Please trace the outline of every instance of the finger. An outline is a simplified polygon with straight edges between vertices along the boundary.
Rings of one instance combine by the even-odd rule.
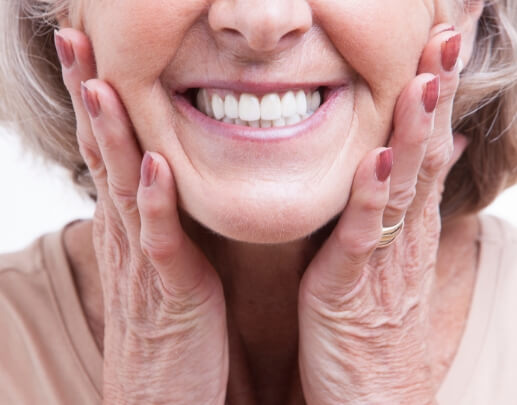
[[[352,187],[350,199],[338,223],[330,236],[316,255],[303,278],[301,289],[322,300],[341,303],[356,295],[367,276],[365,272],[366,263],[376,247],[381,235],[383,211],[388,200],[389,193],[390,175],[393,164],[393,154],[391,149],[380,148],[369,153],[363,160],[357,170]]]
[[[97,202],[102,202],[102,217],[110,220],[119,221],[118,214],[112,202],[109,198],[107,183],[107,175],[104,163],[90,124],[90,120],[83,101],[81,91],[81,82],[86,81],[95,76],[95,63],[93,53],[89,39],[81,32],[74,29],[66,28],[55,32],[55,42],[58,55],[61,62],[63,81],[70,95],[76,119],[77,137],[80,152],[88,168],[97,191]],[[100,214],[101,205],[97,204],[97,209]]]
[[[431,38],[435,37],[435,36],[447,31],[454,31],[455,29],[454,25],[447,23],[441,23],[432,27],[429,37]]]
[[[81,82],[89,79],[95,76],[95,67],[93,54],[90,42],[84,34],[76,30],[68,28],[65,28],[54,32],[54,36],[57,53],[61,62],[63,81],[71,97],[76,119],[77,136],[81,153],[87,165],[94,171],[102,171],[99,152],[91,129],[88,115],[84,107],[81,95]]]
[[[126,230],[130,243],[139,244],[140,222],[136,199],[140,176],[140,167],[142,160],[142,155],[127,114],[116,92],[106,83],[97,79],[92,79],[82,84],[82,96],[89,115],[92,130],[106,168],[107,176],[107,186],[110,197],[114,203]]]
[[[201,251],[195,246],[184,232],[179,219],[177,208],[177,198],[174,180],[170,167],[164,158],[157,153],[146,152],[141,166],[141,180],[137,196],[138,207],[141,220],[141,227],[140,242],[142,251],[159,273],[165,289],[174,297],[189,295],[195,291],[202,281],[207,294],[213,293],[213,289],[205,287],[210,284],[214,288],[219,285],[217,275]],[[199,295],[196,299],[201,299]]]
[[[393,148],[394,163],[391,180],[389,201],[384,212],[384,226],[392,226],[399,223],[404,217],[415,196],[416,190],[417,177],[423,160],[427,145],[433,129],[434,113],[440,90],[439,77],[428,74],[421,74],[414,79],[402,93],[396,105],[394,117],[394,130],[389,146]]]
[[[449,161],[441,172],[438,176],[437,181],[438,185],[443,188],[446,178],[452,168],[458,161],[467,147],[469,145],[470,141],[467,137],[460,133],[453,133],[453,150],[452,155]],[[442,188],[439,193],[442,194],[443,190]]]
[[[453,31],[446,31],[435,36],[428,44],[424,50],[418,70],[436,74],[440,76],[440,95],[436,109],[433,134],[428,143],[425,155],[419,175],[416,193],[417,197],[411,209],[415,213],[412,215],[418,215],[430,193],[436,189],[437,180],[440,174],[448,165],[453,153],[453,141],[451,123],[454,99],[458,87],[461,64],[457,64],[461,43],[461,34]]]
[[[463,135],[456,132],[453,136],[453,152],[450,160],[439,174],[435,183],[435,191],[428,194],[426,199],[423,203],[423,208],[424,216],[427,214],[437,215],[436,214],[442,201],[442,197],[445,187],[445,182],[449,173],[452,168],[462,156],[469,143],[469,139]],[[442,220],[451,213],[448,212],[440,212]],[[417,215],[412,213],[408,213],[408,215]],[[422,217],[422,211],[418,214]]]

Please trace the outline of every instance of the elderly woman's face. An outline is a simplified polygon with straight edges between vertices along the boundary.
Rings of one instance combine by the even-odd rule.
[[[434,24],[446,21],[455,0],[189,0],[148,1],[135,0],[87,1],[83,14],[86,31],[93,43],[99,76],[115,87],[127,109],[143,149],[161,153],[169,162],[177,183],[180,206],[205,226],[229,238],[253,242],[283,242],[305,236],[321,227],[344,208],[357,165],[367,151],[385,144],[389,136],[395,102],[402,89],[415,75],[420,55]],[[319,86],[323,97],[322,105],[314,115],[297,124],[276,130],[243,132],[243,128],[214,121],[195,109],[195,90],[203,88],[208,100],[231,93],[238,100],[242,92],[254,95],[235,107],[252,122],[258,111],[266,118],[278,115],[278,99],[274,95],[258,109],[252,104],[268,93],[275,93],[285,102],[282,114],[290,109],[288,91],[309,93],[309,107],[318,100],[314,93]],[[250,139],[239,135],[282,137],[272,140]],[[297,108],[303,108],[303,97],[300,93]]]

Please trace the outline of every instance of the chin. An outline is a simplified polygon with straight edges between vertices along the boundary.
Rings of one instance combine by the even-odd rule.
[[[233,200],[232,205],[224,203],[224,198],[221,205],[202,208],[198,206],[195,210],[185,209],[188,215],[213,232],[226,238],[241,242],[259,244],[279,244],[293,242],[309,236],[324,226],[343,210],[344,202],[329,198],[309,201],[307,199],[288,204],[272,200],[266,201],[262,200],[253,202],[241,200],[238,204]],[[330,205],[328,201],[335,201]]]

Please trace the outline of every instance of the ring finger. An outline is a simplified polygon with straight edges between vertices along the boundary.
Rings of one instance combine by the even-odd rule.
[[[393,150],[393,167],[391,180],[389,201],[384,212],[383,225],[388,227],[397,224],[403,219],[408,208],[415,197],[417,177],[424,157],[428,141],[433,131],[434,116],[440,90],[440,78],[431,74],[421,74],[415,78],[403,92],[397,103],[394,118],[394,131],[389,145]]]

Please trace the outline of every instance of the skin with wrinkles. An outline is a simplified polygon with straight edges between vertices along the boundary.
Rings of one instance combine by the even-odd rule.
[[[481,5],[460,16],[454,1],[397,0],[388,7],[376,1],[299,0],[250,2],[233,0],[149,2],[115,0],[83,4],[82,31],[64,28],[58,33],[74,49],[75,64],[63,68],[63,77],[74,101],[81,150],[94,179],[99,195],[93,226],[93,243],[103,291],[104,355],[104,403],[249,404],[433,403],[435,391],[429,347],[430,304],[441,225],[438,208],[444,176],[466,146],[464,138],[451,132],[450,117],[460,69],[445,71],[441,64],[443,44],[461,31],[465,44],[461,56],[467,62],[474,35],[471,22],[478,18]],[[171,99],[171,89],[198,80],[237,79],[247,81],[346,81],[348,87],[338,101],[337,109],[308,141],[256,146],[220,142],[178,113]],[[382,226],[398,222],[406,214],[405,230],[390,248],[375,250]],[[425,111],[422,99],[425,86],[438,75],[442,88],[436,111]],[[279,361],[269,365],[264,337],[278,334],[291,357],[274,354]],[[392,176],[381,182],[376,175],[379,157],[386,145],[393,149]],[[291,388],[280,377],[272,378],[273,366],[295,373]],[[333,229],[318,230],[340,213]],[[281,321],[289,322],[290,328],[270,330]],[[269,324],[257,314],[257,308],[270,315]],[[97,100],[101,112],[91,113],[92,100]],[[151,172],[155,174],[153,185],[143,184]],[[203,233],[201,225],[222,236]],[[317,230],[314,240],[301,238]],[[141,165],[144,150],[150,154]],[[453,22],[457,31],[447,30]]]
[[[160,151],[168,162],[173,162],[181,204],[196,220],[226,237],[253,242],[288,242],[304,236],[325,224],[342,210],[347,200],[355,168],[367,151],[385,144],[390,132],[392,115],[396,99],[415,72],[430,29],[436,19],[447,17],[433,15],[434,7],[431,1],[401,0],[387,8],[376,1],[358,2],[290,0],[276,6],[279,20],[292,13],[306,17],[283,30],[300,29],[307,32],[303,39],[294,38],[276,53],[250,50],[246,41],[232,41],[228,32],[211,33],[211,27],[238,26],[224,14],[233,7],[230,1],[215,2],[208,11],[208,22],[203,20],[206,1],[168,2],[166,7],[160,2],[115,0],[108,3],[90,1],[84,12],[85,31],[91,38],[96,57],[98,76],[112,84],[131,116],[143,150]],[[200,131],[176,113],[170,99],[167,84],[187,84],[195,79],[217,79],[228,80],[298,82],[345,80],[352,83],[339,106],[341,114],[322,128],[310,148],[277,147],[266,148],[262,154],[243,148],[234,153],[201,135],[189,136]],[[253,9],[266,6],[259,0],[257,7],[249,2],[237,2],[236,19],[243,26],[258,23],[246,8]],[[317,17],[322,29],[310,29]],[[254,26],[253,35],[258,37],[263,33]]]

